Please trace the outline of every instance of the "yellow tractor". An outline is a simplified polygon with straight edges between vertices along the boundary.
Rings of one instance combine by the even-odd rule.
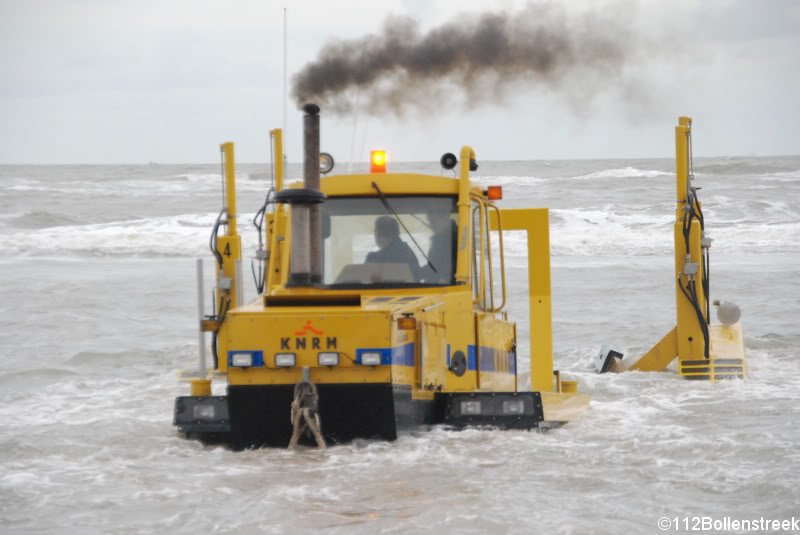
[[[275,173],[274,189],[258,216],[263,217],[264,267],[257,275],[257,298],[247,303],[242,298],[241,240],[237,230],[233,143],[223,143],[226,187],[224,205],[210,238],[216,270],[214,315],[201,317],[201,330],[212,334],[213,368],[207,371],[203,351],[199,370],[181,375],[191,386],[191,395],[176,398],[174,422],[180,432],[203,440],[225,442],[235,449],[266,446],[285,447],[304,442],[321,446],[363,438],[394,439],[405,430],[436,424],[526,429],[563,424],[588,409],[588,396],[578,392],[576,382],[566,380],[553,368],[548,209],[500,209],[494,202],[502,197],[501,187],[483,188],[469,178],[477,168],[475,150],[463,146],[460,157],[447,153],[440,160],[446,176],[388,172],[385,152],[372,151],[370,173],[321,177],[334,163],[328,155],[320,155],[319,107],[311,104],[304,106],[304,143],[303,182],[284,183],[282,131],[272,130]],[[516,323],[508,318],[503,232],[522,231],[527,235],[530,339],[530,384],[519,379]],[[225,382],[225,395],[211,395],[213,381]]]

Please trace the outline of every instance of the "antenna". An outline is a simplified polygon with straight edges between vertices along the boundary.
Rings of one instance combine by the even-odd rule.
[[[355,103],[353,111],[353,129],[352,134],[350,156],[348,164],[348,175],[352,173],[352,169],[354,156],[357,127],[357,123],[359,108],[359,104],[360,90],[359,86],[356,86]],[[361,64],[363,66],[366,47],[366,40],[362,44]]]
[[[284,7],[283,27],[283,133],[284,139],[288,139],[287,134],[287,18],[288,16],[286,7]],[[277,156],[283,158],[282,154]]]

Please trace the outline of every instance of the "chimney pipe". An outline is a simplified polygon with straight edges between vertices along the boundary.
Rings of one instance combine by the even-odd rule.
[[[304,189],[320,192],[320,119],[319,115],[320,109],[317,105],[308,103],[303,107],[304,113]],[[321,221],[321,207],[317,204],[311,204],[309,208],[309,253],[310,283],[320,283],[322,279],[322,244]]]
[[[276,202],[291,204],[291,240],[290,263],[287,286],[301,287],[318,284],[322,279],[322,244],[320,203],[324,202],[326,196],[320,191],[319,144],[319,107],[313,104],[307,104],[304,108],[304,181],[303,188],[286,188],[277,193],[275,197]]]

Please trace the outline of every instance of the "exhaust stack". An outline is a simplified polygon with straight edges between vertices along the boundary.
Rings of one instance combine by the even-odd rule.
[[[304,120],[304,188],[308,190],[320,192],[320,119],[319,115],[320,109],[316,104],[306,104],[303,109],[305,113]],[[321,212],[319,203],[309,205],[309,225],[310,239],[309,243],[310,265],[310,283],[320,283],[322,279],[322,245],[321,222]]]
[[[303,107],[304,113],[304,181],[303,188],[285,189],[276,194],[276,202],[291,204],[291,244],[289,278],[286,286],[310,286],[322,282],[322,244],[320,203],[324,202],[325,196],[320,190],[320,144],[319,107],[314,104],[307,104]]]

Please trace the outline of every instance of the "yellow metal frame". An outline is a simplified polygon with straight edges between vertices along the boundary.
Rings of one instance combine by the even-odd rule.
[[[500,269],[501,281],[502,297],[500,305],[492,308],[491,312],[496,313],[501,311],[505,306],[507,299],[507,295],[504,256],[504,250],[503,231],[497,232],[499,243]],[[494,216],[489,216],[491,225],[495,220],[498,228],[503,230],[502,212],[498,207],[491,203],[486,203],[487,209],[493,210]],[[492,264],[491,241],[487,239],[487,245],[489,249],[489,265],[490,275],[493,271]],[[490,284],[493,294],[493,280],[490,280]]]
[[[515,230],[527,232],[530,348],[531,389],[535,391],[548,392],[553,390],[552,314],[551,297],[549,226],[549,210],[544,208],[534,209],[504,209],[499,211],[502,216],[502,228],[500,217],[496,215],[490,220],[492,230],[510,231]]]
[[[228,308],[232,309],[241,304],[238,300],[238,285],[242,283],[238,278],[236,266],[241,260],[241,239],[238,233],[237,224],[234,149],[234,145],[231,141],[220,145],[224,158],[226,231],[224,235],[216,237],[216,246],[222,257],[222,270],[217,265],[217,277],[225,277],[231,281],[230,289],[218,290],[217,295],[218,302],[223,299],[229,303]]]
[[[279,284],[282,279],[283,274],[287,272],[284,266],[283,258],[286,257],[288,267],[288,255],[284,254],[284,238],[283,233],[289,228],[286,210],[283,204],[275,204],[273,213],[268,213],[266,217],[265,241],[269,248],[269,255],[267,263],[267,273],[265,279],[265,288],[269,289]],[[273,129],[271,133],[273,148],[275,188],[276,193],[282,191],[284,187],[284,172],[283,137],[281,129]]]
[[[477,202],[478,218],[478,237],[479,251],[470,255],[470,265],[477,261],[476,269],[470,271],[471,276],[477,274],[477,281],[472,281],[471,287],[477,285],[477,294],[473,293],[473,304],[485,311],[488,311],[489,307],[486,301],[486,257],[488,245],[488,237],[486,234],[487,223],[486,221],[485,206],[481,198],[477,193],[471,196],[471,201]],[[473,247],[475,246],[475,232],[473,225],[475,218],[475,209],[470,202],[470,226],[472,237],[470,241]]]
[[[745,377],[746,365],[740,325],[726,326],[710,325],[710,318],[704,317],[709,333],[709,358],[705,359],[705,347],[703,330],[696,312],[680,286],[695,285],[701,310],[706,311],[708,297],[701,288],[704,272],[701,223],[695,219],[691,221],[689,229],[689,252],[687,256],[684,234],[684,218],[691,186],[690,168],[691,164],[691,118],[684,116],[680,118],[675,129],[676,167],[676,206],[674,227],[674,258],[676,313],[676,326],[628,369],[638,371],[662,371],[677,357],[679,361],[679,374],[690,379],[707,379],[712,381],[734,377]],[[687,261],[697,266],[697,274],[687,275],[684,271]],[[702,210],[700,200],[694,200],[696,209]]]
[[[479,307],[487,313],[500,313],[505,306],[507,298],[506,293],[503,232],[496,232],[499,243],[501,293],[500,306],[495,306],[494,283],[494,270],[491,233],[487,233],[487,229],[495,231],[502,227],[502,214],[500,209],[484,197],[480,191],[476,189],[471,196],[471,201],[479,203],[479,228],[478,241],[481,245],[480,256],[478,260],[478,296],[473,296],[473,304]],[[485,299],[486,293],[487,278],[490,298],[488,304]],[[474,213],[469,221],[474,221]]]
[[[471,225],[469,220],[471,216],[470,179],[470,162],[476,158],[475,152],[470,146],[463,146],[460,153],[458,189],[458,205],[459,233],[457,243],[457,269],[455,279],[458,284],[469,285],[472,259],[471,248],[472,239],[470,233]]]
[[[342,176],[330,176],[321,178],[321,189],[327,196],[338,196],[342,195],[355,196],[375,196],[375,190],[372,185],[373,181],[379,185],[385,195],[406,194],[410,191],[420,195],[453,195],[459,193],[459,183],[451,178],[410,173],[381,173],[376,175],[364,174],[347,175],[347,180],[341,180]],[[303,183],[298,181],[287,184],[286,188],[301,188]]]
[[[281,128],[270,130],[272,138],[273,146],[273,157],[275,160],[273,163],[274,167],[275,189],[277,193],[283,189],[284,171],[283,138],[283,133]]]

